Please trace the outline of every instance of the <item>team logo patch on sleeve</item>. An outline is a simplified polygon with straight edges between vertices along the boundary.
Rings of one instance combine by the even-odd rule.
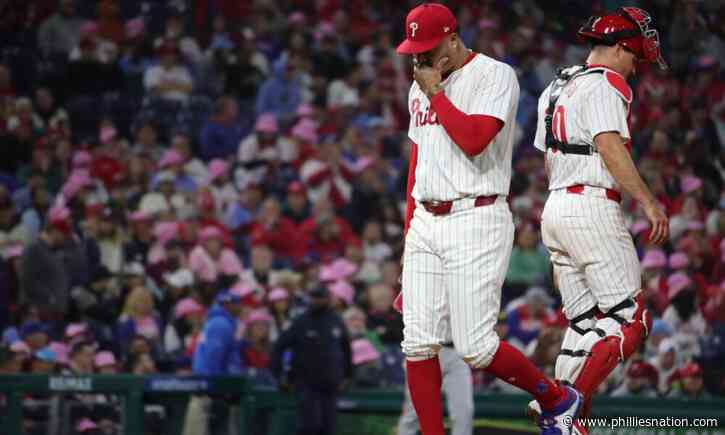
[[[619,74],[615,72],[607,70],[604,74],[607,81],[617,92],[625,101],[628,104],[632,103],[633,93],[630,87],[624,78]]]

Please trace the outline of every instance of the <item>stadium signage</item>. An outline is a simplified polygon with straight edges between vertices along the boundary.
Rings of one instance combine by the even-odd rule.
[[[210,388],[209,381],[202,379],[189,379],[167,378],[160,378],[158,379],[151,379],[147,384],[147,390],[152,391],[174,391],[195,392],[208,391]]]
[[[91,391],[93,387],[92,379],[87,377],[49,377],[49,389],[52,391]]]

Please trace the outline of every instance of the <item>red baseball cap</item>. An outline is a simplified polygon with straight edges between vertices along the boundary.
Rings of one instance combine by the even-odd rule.
[[[444,37],[452,33],[456,30],[457,24],[456,18],[449,8],[441,4],[435,3],[425,3],[411,10],[407,16],[405,28],[406,32],[406,39],[398,46],[396,51],[401,54],[413,54],[425,52],[434,48],[442,41]]]

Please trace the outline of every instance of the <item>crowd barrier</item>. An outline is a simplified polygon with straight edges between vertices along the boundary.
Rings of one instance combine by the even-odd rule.
[[[264,414],[269,435],[286,435],[294,433],[295,403],[293,395],[251,385],[240,377],[195,377],[112,375],[78,376],[28,375],[0,375],[0,395],[4,397],[4,410],[0,418],[1,433],[11,435],[22,434],[23,409],[21,400],[29,395],[106,394],[122,397],[122,435],[144,435],[144,405],[150,402],[163,403],[170,411],[163,434],[176,435],[181,433],[186,405],[191,394],[199,394],[222,398],[230,404],[239,404],[239,435],[259,435],[253,421]],[[595,416],[609,417],[688,418],[714,418],[720,422],[718,430],[686,432],[681,433],[721,433],[725,424],[725,399],[689,400],[597,397],[594,402]],[[338,403],[341,419],[340,434],[373,435],[389,435],[396,416],[400,413],[403,397],[402,391],[360,391],[356,390],[343,393]],[[495,421],[518,421],[522,430],[508,432],[498,430],[489,433],[527,433],[523,412],[528,401],[528,396],[482,393],[475,396],[475,413],[477,419],[484,419],[495,426]],[[615,432],[620,433],[644,433],[640,432]]]

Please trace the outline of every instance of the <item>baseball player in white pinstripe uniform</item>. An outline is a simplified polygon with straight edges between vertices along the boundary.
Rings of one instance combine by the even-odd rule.
[[[617,365],[637,349],[646,335],[651,322],[640,298],[641,276],[639,261],[620,206],[622,192],[627,192],[640,203],[651,224],[650,241],[663,243],[669,234],[667,217],[640,176],[630,156],[631,138],[628,121],[633,94],[625,79],[634,73],[637,61],[659,62],[664,68],[656,30],[652,29],[650,16],[642,9],[626,7],[600,17],[594,17],[579,31],[579,35],[591,43],[592,49],[586,64],[563,69],[539,98],[535,147],[544,152],[550,192],[542,217],[542,238],[550,253],[556,282],[562,297],[565,314],[570,322],[556,366],[556,378],[576,387],[585,397],[584,415],[588,414],[591,395]]]
[[[474,368],[480,368],[532,394],[544,408],[540,424],[545,434],[567,434],[571,431],[563,422],[577,415],[582,403],[581,395],[572,388],[559,385],[548,379],[516,349],[499,339],[494,329],[500,308],[501,287],[507,270],[514,236],[514,225],[507,201],[511,175],[511,162],[519,88],[516,74],[510,66],[467,49],[456,33],[456,19],[449,9],[439,4],[424,4],[413,9],[406,18],[406,38],[397,49],[399,53],[413,55],[415,80],[409,94],[410,125],[409,136],[413,142],[408,184],[409,193],[402,281],[404,336],[402,347],[405,354],[409,392],[420,421],[422,435],[443,435],[441,395],[441,373],[437,353],[443,343],[451,342],[464,361]]]

